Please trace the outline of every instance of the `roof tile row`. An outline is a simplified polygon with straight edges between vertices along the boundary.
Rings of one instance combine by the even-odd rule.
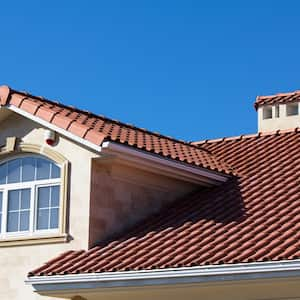
[[[299,102],[300,100],[300,91],[298,90],[293,92],[287,93],[280,93],[275,95],[265,96],[258,96],[256,99],[255,103],[255,107],[257,110],[259,106],[268,105],[278,104],[282,104],[294,102]]]
[[[106,272],[173,267],[186,267],[213,264],[225,264],[296,259],[300,257],[300,151],[300,134],[298,130],[273,133],[272,134],[245,136],[237,138],[205,142],[200,145],[215,154],[218,159],[225,160],[237,170],[240,178],[233,178],[220,186],[204,190],[174,203],[162,212],[148,219],[113,241],[93,248],[87,251],[69,251],[29,273],[29,276],[35,276],[97,272]]]
[[[3,85],[0,89],[0,104],[3,106],[8,105],[12,105],[25,111],[43,120],[53,124],[62,129],[66,130],[83,139],[100,146],[104,140],[112,141],[132,147],[171,159],[201,167],[214,171],[228,174],[232,174],[232,170],[230,166],[221,161],[217,160],[208,150],[200,148],[185,142],[168,137],[110,119],[102,116],[98,116],[85,111],[77,109],[22,92],[15,91]]]

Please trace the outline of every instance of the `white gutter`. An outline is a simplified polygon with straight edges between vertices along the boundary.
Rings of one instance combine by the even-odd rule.
[[[43,126],[57,132],[62,135],[67,137],[74,141],[87,147],[98,152],[101,152],[101,146],[97,145],[82,138],[70,132],[42,119],[27,112],[19,108],[12,105],[11,105],[4,106],[12,111],[13,111]]]
[[[179,162],[166,158],[162,158],[156,155],[149,153],[145,153],[145,152],[112,142],[104,142],[102,145],[102,152],[109,154],[116,154],[118,157],[137,165],[141,166],[142,165],[149,168],[158,170],[162,173],[168,173],[173,174],[181,179],[185,179],[196,183],[201,181],[206,182],[210,184],[218,182],[224,182],[228,180],[229,176],[224,174],[223,175],[216,171],[211,171],[204,168],[198,167],[190,166],[184,163]]]
[[[36,292],[63,292],[81,289],[87,289],[89,290],[103,288],[119,288],[151,286],[170,285],[178,284],[213,283],[232,281],[263,279],[271,279],[293,277],[300,277],[300,260],[292,260],[290,261],[266,262],[253,263],[233,264],[184,268],[175,268],[150,270],[96,273],[64,275],[48,276],[39,276],[29,277],[25,282],[33,287]]]

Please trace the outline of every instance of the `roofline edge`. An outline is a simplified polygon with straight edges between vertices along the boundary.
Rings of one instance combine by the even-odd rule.
[[[44,120],[25,111],[13,105],[6,105],[6,109],[7,108],[12,111],[23,116],[24,117],[29,119],[45,127],[57,132],[62,135],[67,137],[76,142],[87,147],[97,152],[101,152],[102,147],[76,135],[51,123]]]
[[[113,153],[133,163],[143,164],[144,166],[157,169],[164,173],[172,173],[191,182],[198,183],[202,181],[206,178],[208,184],[213,184],[213,182],[223,183],[227,181],[231,176],[215,170],[210,170],[206,168],[199,166],[191,166],[183,162],[173,160],[149,153],[146,153],[137,149],[133,149],[123,145],[111,141],[107,141],[102,143],[102,152]]]
[[[292,260],[270,262],[262,262],[235,264],[231,264],[191,267],[130,271],[96,273],[78,274],[28,277],[25,281],[26,284],[32,286],[35,292],[44,294],[51,293],[65,293],[74,290],[78,290],[106,288],[123,288],[149,286],[204,283],[214,283],[228,281],[233,281],[284,278],[300,277],[300,259]]]
[[[207,174],[206,177],[212,177],[211,179],[215,180],[219,182],[224,182],[231,176],[217,171],[208,170],[208,169],[197,166],[193,167],[186,164],[164,158],[158,157],[156,154],[155,156],[135,149],[130,149],[127,147],[114,142],[104,142],[100,145],[95,144],[70,132],[42,119],[23,110],[13,105],[8,104],[5,107],[12,111],[25,117],[41,125],[54,131],[86,147],[99,153],[104,153],[105,145],[110,145],[110,149],[114,145],[113,149],[115,150],[118,149],[118,152],[124,152],[131,153],[131,155],[135,155],[144,156],[150,159],[152,158],[160,161],[162,165],[168,163],[179,168],[184,168],[196,172],[200,174],[205,172]],[[0,98],[1,96],[1,89],[0,91]],[[207,175],[210,174],[210,176]]]

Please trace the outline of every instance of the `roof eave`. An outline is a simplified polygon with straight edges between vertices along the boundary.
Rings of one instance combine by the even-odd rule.
[[[98,145],[76,135],[51,123],[44,120],[25,111],[13,105],[8,104],[5,107],[10,110],[43,126],[57,132],[58,133],[74,141],[75,142],[80,144],[92,150],[97,152],[101,152],[101,148],[102,149],[100,144]],[[103,136],[103,141],[104,139],[104,134]]]
[[[102,143],[98,145],[93,143],[70,132],[29,113],[13,105],[8,104],[4,106],[10,110],[27,118],[72,140],[95,152],[104,154],[111,153],[118,153],[118,155],[131,160],[135,155],[135,160],[139,160],[140,164],[141,166],[145,162],[156,162],[156,164],[151,167],[160,167],[162,169],[168,166],[172,169],[171,173],[178,172],[177,176],[185,174],[186,180],[195,183],[206,182],[210,185],[214,185],[219,182],[220,183],[224,182],[231,176],[220,172],[208,170],[199,166],[191,166],[185,163],[171,159],[163,158],[158,155],[142,151],[113,142],[104,142],[105,135],[103,135]],[[2,95],[0,90],[0,97],[2,101]],[[141,157],[144,161],[140,161]],[[167,172],[166,168],[163,172]]]
[[[107,141],[102,144],[102,153],[105,154],[115,155],[120,159],[132,165],[159,173],[168,176],[192,183],[207,186],[217,185],[226,182],[231,176],[230,175],[197,166],[189,165],[183,162],[166,158],[150,153],[146,153],[143,151],[113,142]]]
[[[300,260],[291,260],[290,261],[260,262],[236,264],[212,265],[208,266],[173,268],[148,270],[113,272],[79,274],[44,276],[38,276],[28,277],[25,282],[33,287],[34,291],[46,295],[54,292],[57,294],[69,292],[73,290],[94,290],[106,288],[123,288],[153,286],[159,286],[183,284],[198,284],[239,281],[246,280],[257,280],[283,278],[300,277]]]

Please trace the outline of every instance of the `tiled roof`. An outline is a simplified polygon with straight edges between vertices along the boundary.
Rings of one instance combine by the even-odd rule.
[[[31,272],[29,276],[38,276],[60,274],[121,271],[143,269],[149,269],[186,266],[186,267],[213,264],[227,264],[268,261],[300,259],[300,131],[296,129],[292,131],[278,132],[270,134],[260,134],[202,142],[201,146],[215,153],[217,158],[225,160],[236,168],[239,178],[228,181],[220,186],[200,191],[194,195],[176,202],[160,213],[137,226],[130,232],[113,241],[93,248],[88,251],[69,251]]]
[[[273,95],[265,96],[259,96],[256,98],[255,105],[256,110],[259,106],[277,104],[283,104],[293,102],[300,101],[300,91],[298,90],[293,92],[287,93],[281,93]]]
[[[68,131],[81,138],[100,146],[103,141],[112,141],[142,150],[171,159],[201,167],[214,171],[221,172],[228,174],[232,173],[231,168],[223,162],[217,160],[208,150],[196,147],[186,142],[169,137],[127,124],[72,107],[68,106],[23,92],[15,91],[3,85],[0,89],[0,104],[3,106],[8,105],[12,105],[23,110],[60,128]]]
[[[4,106],[7,105],[12,105],[21,109],[58,127],[68,131],[81,138],[100,146],[104,140],[108,141],[112,141],[142,150],[165,157],[211,170],[228,174],[232,173],[232,169],[223,162],[217,160],[208,150],[199,148],[194,146],[189,143],[166,136],[114,120],[56,102],[45,99],[41,97],[31,95],[25,92],[20,92],[11,89],[3,85],[0,89],[0,104]]]

